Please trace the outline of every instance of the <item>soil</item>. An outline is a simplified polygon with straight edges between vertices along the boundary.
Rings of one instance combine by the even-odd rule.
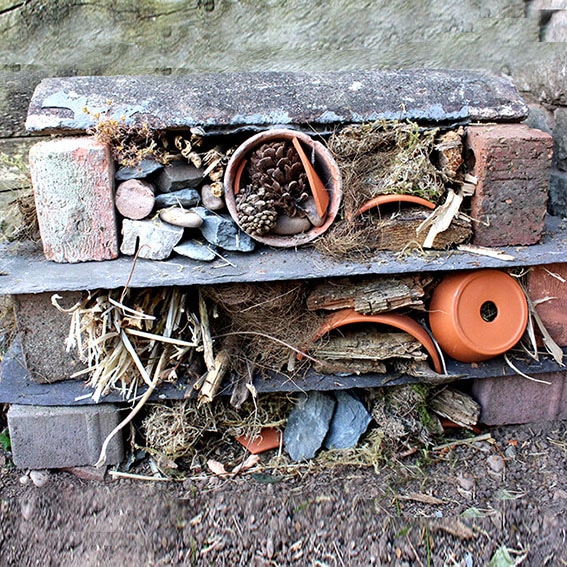
[[[67,472],[50,471],[46,484],[38,488],[28,477],[29,471],[17,470],[9,462],[0,469],[0,565],[92,566],[237,565],[269,566],[298,565],[342,567],[372,565],[413,566],[543,565],[556,566],[567,565],[567,421],[541,424],[482,429],[480,435],[491,434],[488,439],[475,441],[461,431],[446,434],[449,439],[460,438],[465,443],[427,451],[421,450],[409,457],[388,463],[379,469],[351,467],[326,468],[318,463],[279,470],[252,469],[238,478],[224,479],[204,471],[180,481],[163,482],[115,478],[108,473],[103,481],[84,481]],[[141,462],[133,472],[148,473],[147,462]]]

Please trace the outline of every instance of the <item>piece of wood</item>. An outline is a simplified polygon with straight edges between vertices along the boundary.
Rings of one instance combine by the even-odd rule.
[[[362,280],[353,280],[345,278],[337,280],[327,280],[316,286],[307,298],[307,309],[312,310],[324,309],[329,310],[335,310],[347,308],[352,308],[356,311],[365,314],[375,314],[405,307],[411,307],[415,309],[423,309],[424,284],[419,276],[396,276],[392,277],[384,277],[366,278]],[[432,279],[428,277],[424,283],[429,283]]]
[[[362,331],[346,331],[344,335],[332,335],[317,343],[311,353],[317,360],[343,360],[347,359],[358,360],[385,360],[393,358],[407,358],[425,360],[426,356],[422,349],[421,343],[407,333],[401,332],[388,333],[379,331],[369,326]]]
[[[229,352],[225,350],[221,350],[216,356],[214,360],[214,368],[208,371],[202,384],[198,398],[199,403],[210,403],[218,392],[221,383],[223,379],[230,367],[230,362],[231,358]]]
[[[389,215],[382,216],[376,223],[379,229],[377,236],[369,231],[368,247],[379,250],[391,250],[402,251],[412,247],[422,247],[427,235],[422,233],[418,236],[417,231],[429,213],[421,209],[406,208]],[[470,220],[463,218],[454,218],[448,229],[436,236],[431,247],[437,249],[446,249],[466,241],[472,236],[472,228]]]
[[[140,220],[148,216],[152,212],[155,202],[155,190],[152,184],[140,179],[129,179],[119,184],[116,191],[115,200],[115,205],[119,213],[124,217],[134,220]]]
[[[319,373],[324,375],[343,374],[353,374],[357,375],[366,374],[385,374],[387,371],[386,363],[378,360],[355,360],[351,359],[347,360],[339,360],[326,361],[324,360],[314,364],[314,370]]]
[[[430,400],[429,407],[436,413],[441,416],[449,419],[455,423],[464,427],[470,427],[477,424],[480,414],[480,405],[470,396],[460,391],[449,388],[443,390]]]

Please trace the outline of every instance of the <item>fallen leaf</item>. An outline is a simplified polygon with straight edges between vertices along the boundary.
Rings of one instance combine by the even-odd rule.
[[[217,475],[221,476],[225,476],[229,474],[226,470],[223,464],[215,460],[210,459],[207,461],[207,465],[210,471]]]
[[[234,468],[231,473],[233,475],[243,472],[249,469],[259,463],[260,457],[257,455],[252,454],[242,463]]]

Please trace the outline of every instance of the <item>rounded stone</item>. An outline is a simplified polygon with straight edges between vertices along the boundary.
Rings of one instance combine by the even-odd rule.
[[[197,213],[177,207],[164,209],[159,212],[159,218],[163,221],[176,226],[187,228],[198,228],[203,224],[203,220]]]
[[[138,179],[129,179],[119,184],[116,191],[115,200],[115,206],[119,213],[124,217],[133,220],[140,220],[145,218],[152,212],[155,202],[154,189],[153,185],[146,181]]]
[[[223,197],[217,196],[209,184],[205,184],[201,189],[201,198],[203,206],[208,209],[212,211],[219,211],[225,208],[225,201]]]
[[[291,217],[284,215],[280,215],[277,220],[276,224],[272,231],[274,234],[281,235],[293,235],[305,232],[311,229],[312,225],[308,218],[295,217]]]

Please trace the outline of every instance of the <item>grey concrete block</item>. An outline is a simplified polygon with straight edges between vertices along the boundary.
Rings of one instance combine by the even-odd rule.
[[[35,406],[11,405],[7,414],[14,464],[21,468],[46,469],[93,465],[97,462],[104,440],[120,421],[119,407],[109,404],[102,404],[94,406],[66,407],[62,406]],[[108,445],[106,464],[117,464],[122,460],[124,453],[122,436],[119,432]]]

